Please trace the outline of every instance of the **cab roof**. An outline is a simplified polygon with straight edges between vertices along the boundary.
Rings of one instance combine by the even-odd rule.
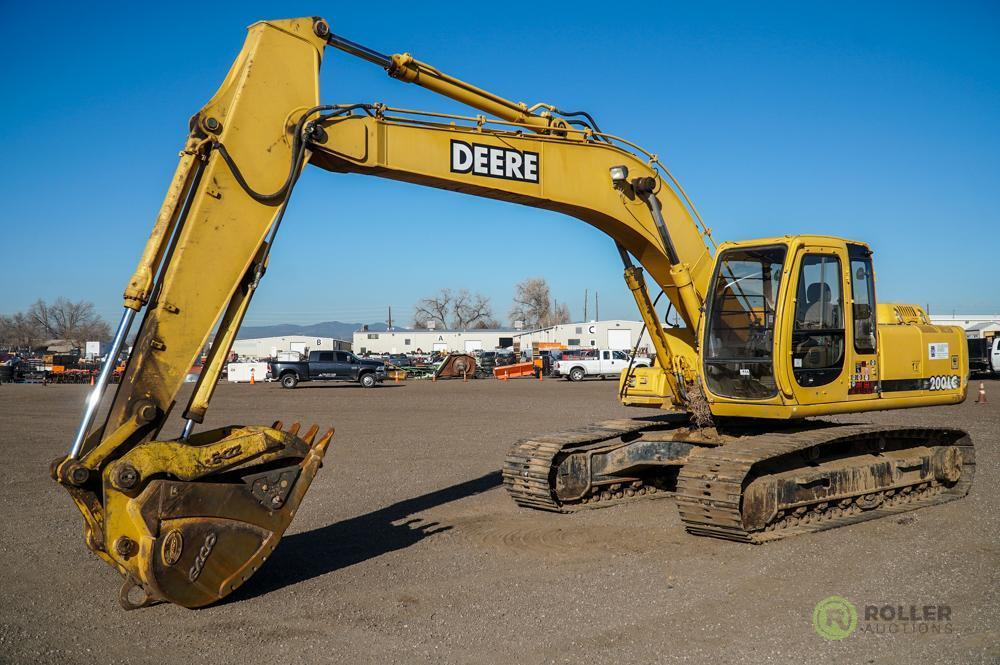
[[[720,251],[737,247],[753,247],[779,244],[794,247],[805,245],[828,245],[843,246],[849,244],[860,245],[870,250],[870,246],[866,242],[835,236],[807,234],[799,234],[735,241],[726,241],[719,246]]]

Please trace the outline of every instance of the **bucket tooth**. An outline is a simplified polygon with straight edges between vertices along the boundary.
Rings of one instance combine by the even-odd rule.
[[[287,431],[288,434],[292,436],[297,436],[301,426],[301,422],[296,422],[291,425]]]
[[[326,450],[334,434],[335,430],[332,426],[315,444],[312,448],[321,456],[325,455]]]
[[[305,434],[301,438],[307,445],[312,446],[313,442],[318,431],[318,425],[313,424]]]
[[[283,423],[281,420],[277,420],[272,424],[271,428],[280,431],[283,429]]]

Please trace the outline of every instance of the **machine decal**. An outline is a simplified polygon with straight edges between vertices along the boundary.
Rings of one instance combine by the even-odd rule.
[[[849,395],[860,394],[871,394],[876,392],[877,382],[877,374],[874,360],[863,360],[855,363],[854,370],[850,379]]]
[[[932,360],[936,360],[947,359],[949,355],[949,343],[928,343],[928,357]]]
[[[516,150],[502,147],[471,143],[457,140],[451,140],[451,171],[455,173],[470,173],[475,175],[535,183],[539,183],[539,154],[535,152]]]
[[[237,457],[242,451],[240,445],[235,445],[223,449],[225,450],[213,452],[210,459],[208,460],[208,464],[215,466],[222,464],[227,460]]]
[[[208,557],[211,553],[217,541],[217,535],[213,532],[209,532],[195,559],[194,563],[189,570],[188,578],[191,583],[195,582],[201,574]]]
[[[881,385],[882,392],[919,391],[919,390],[928,391],[957,390],[961,385],[961,377],[957,375],[942,375],[926,378],[882,380]]]
[[[943,390],[954,390],[959,388],[960,384],[960,377],[956,375],[942,375],[940,376],[932,376],[929,381],[928,389],[932,391]]]
[[[183,537],[181,531],[174,529],[168,533],[163,542],[162,547],[161,555],[164,562],[167,566],[172,566],[178,562],[183,551]]]

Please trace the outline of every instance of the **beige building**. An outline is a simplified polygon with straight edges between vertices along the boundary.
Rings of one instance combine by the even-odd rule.
[[[640,350],[652,351],[652,345],[648,333],[642,331],[643,322],[624,320],[605,320],[563,324],[537,330],[522,332],[514,339],[522,349],[529,349],[535,342],[556,343],[572,348],[594,348],[618,350],[633,350],[642,333],[642,338],[639,344]]]
[[[305,355],[314,350],[352,350],[351,342],[328,337],[313,337],[297,335],[288,336],[247,339],[239,339],[234,342],[231,351],[239,355],[241,359],[255,360],[273,358],[280,352],[296,351]]]
[[[954,314],[950,315],[930,315],[931,322],[937,325],[953,325],[961,327],[965,330],[966,337],[970,339],[991,338],[1000,333],[1000,314],[986,315],[964,314]]]
[[[509,348],[517,345],[522,349],[528,349],[536,342],[558,343],[568,347],[607,348],[619,350],[632,349],[639,338],[642,327],[641,321],[610,320],[564,324],[531,331],[508,329],[432,330],[356,331],[353,336],[353,349],[359,354],[455,352],[468,352]],[[652,351],[648,334],[644,334],[639,346]]]
[[[357,354],[411,353],[452,352],[471,352],[479,350],[491,350],[512,346],[514,336],[524,331],[504,329],[473,329],[471,330],[426,330],[356,331],[353,335],[353,348]]]

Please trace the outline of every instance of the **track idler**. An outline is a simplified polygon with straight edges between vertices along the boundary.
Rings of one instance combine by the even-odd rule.
[[[192,435],[188,441],[152,441],[135,446],[125,454],[103,466],[98,494],[95,479],[75,486],[64,461],[55,473],[84,514],[88,547],[126,577],[119,596],[122,606],[130,610],[163,600],[191,608],[206,606],[232,593],[258,571],[276,547],[295,514],[321,463],[333,434],[333,428],[317,439],[318,429],[315,425],[300,438],[297,422],[284,432],[280,422],[271,427],[227,427]]]

